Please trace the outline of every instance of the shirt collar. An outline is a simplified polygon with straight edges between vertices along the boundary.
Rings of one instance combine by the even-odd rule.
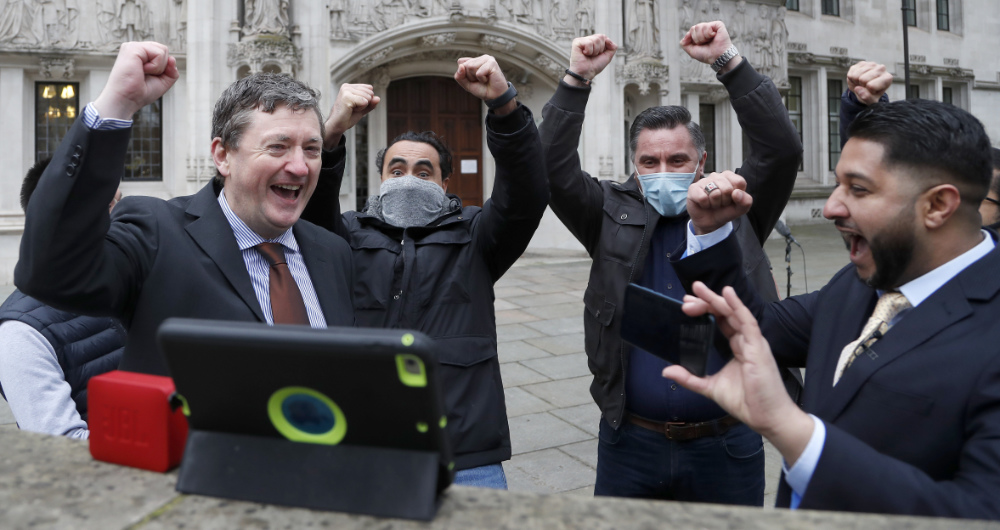
[[[225,197],[225,189],[224,187],[218,196],[219,204],[233,231],[241,251],[255,246],[264,242],[274,242],[279,243],[291,250],[298,252],[299,248],[292,232],[291,227],[275,239],[264,239],[249,227],[231,210]]]
[[[996,246],[989,232],[982,230],[984,237],[983,241],[971,249],[937,268],[901,286],[899,290],[907,299],[913,307],[917,306],[955,276],[990,252]]]

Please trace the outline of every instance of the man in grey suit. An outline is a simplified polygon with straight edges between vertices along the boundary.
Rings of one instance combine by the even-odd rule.
[[[123,172],[132,116],[144,106],[160,98],[178,78],[175,60],[161,43],[124,43],[103,91],[68,132],[46,170],[27,209],[20,258],[15,270],[15,284],[24,292],[55,307],[84,314],[117,316],[129,331],[121,369],[163,375],[168,369],[153,340],[161,321],[170,317],[308,324],[314,327],[353,325],[351,252],[343,240],[299,218],[317,183],[324,143],[324,126],[315,91],[287,76],[256,74],[237,81],[223,92],[215,108],[211,149],[219,176],[196,194],[167,201],[146,197],[129,197],[121,202],[111,218],[106,210]],[[272,294],[296,291],[294,318],[290,319]],[[330,119],[335,128],[356,113],[338,100]],[[276,274],[292,280],[279,289],[271,278]],[[326,140],[337,141],[341,136],[334,131]]]

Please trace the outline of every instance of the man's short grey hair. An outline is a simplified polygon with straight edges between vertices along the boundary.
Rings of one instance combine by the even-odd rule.
[[[325,136],[323,117],[319,107],[320,93],[301,82],[285,74],[255,73],[236,81],[223,91],[215,105],[212,124],[212,138],[221,138],[222,144],[226,149],[237,150],[243,134],[252,122],[254,113],[257,109],[271,114],[279,106],[283,105],[295,110],[311,109],[316,114],[322,136]],[[220,187],[225,183],[218,171],[214,179]]]
[[[682,106],[670,105],[672,106],[656,106],[648,108],[637,115],[630,128],[629,137],[630,158],[634,163],[640,133],[644,130],[672,129],[679,126],[684,126],[688,131],[697,152],[698,163],[706,150],[706,141],[703,133],[698,124],[694,122],[688,109]]]

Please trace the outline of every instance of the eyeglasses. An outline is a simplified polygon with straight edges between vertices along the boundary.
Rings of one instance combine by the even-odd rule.
[[[997,201],[999,200],[988,197],[984,198],[984,201],[988,201],[1000,207],[1000,201]]]

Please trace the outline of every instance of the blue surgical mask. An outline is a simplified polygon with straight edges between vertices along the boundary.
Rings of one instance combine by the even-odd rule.
[[[646,199],[657,211],[663,217],[674,217],[680,215],[686,211],[686,201],[688,189],[694,180],[698,170],[700,163],[692,173],[655,173],[643,175],[638,175],[638,179],[641,184],[642,192]]]

